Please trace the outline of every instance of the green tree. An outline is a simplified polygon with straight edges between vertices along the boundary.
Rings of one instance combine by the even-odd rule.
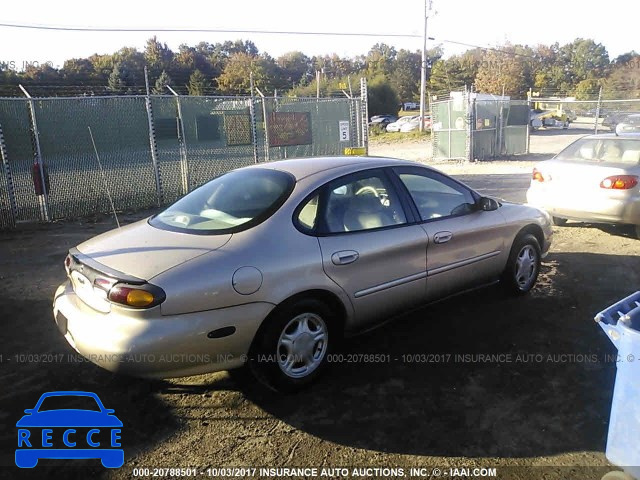
[[[94,69],[94,66],[89,59],[77,58],[64,61],[63,67],[60,72],[63,78],[69,83],[75,84],[88,82],[95,77],[96,73]]]
[[[608,74],[610,62],[606,48],[602,45],[590,39],[577,38],[572,43],[562,46],[559,51],[560,58],[561,62],[567,70],[569,83],[574,89],[580,81],[592,78],[604,78]]]
[[[231,55],[222,73],[218,78],[218,87],[221,93],[226,94],[250,94],[250,77],[253,73],[254,85],[266,94],[266,90],[273,84],[268,76],[269,70],[273,66],[268,59],[242,52]]]
[[[114,66],[112,71],[108,78],[108,90],[114,93],[120,94],[126,92],[127,84],[126,77],[127,79],[127,73],[120,63],[116,63]]]
[[[374,45],[368,53],[366,59],[366,70],[367,76],[372,78],[380,74],[385,75],[389,75],[393,73],[394,65],[397,53],[394,47],[381,43],[379,43]]]
[[[603,91],[604,98],[609,99],[635,99],[640,98],[640,55],[633,52],[628,53],[623,56],[618,57],[615,61],[609,76],[604,82]]]
[[[421,52],[412,52],[402,49],[397,53],[394,71],[390,77],[390,82],[401,101],[415,101],[420,97],[419,88],[421,72]]]
[[[187,86],[188,94],[195,96],[201,96],[205,95],[207,90],[210,86],[205,76],[200,70],[196,69],[191,75]]]
[[[166,43],[162,43],[158,41],[156,36],[155,36],[147,40],[144,52],[144,58],[149,70],[149,74],[153,77],[157,76],[160,72],[168,70],[171,66],[174,54],[168,47]]]
[[[475,87],[478,92],[487,93],[497,95],[505,95],[520,98],[524,98],[529,88],[529,84],[526,77],[526,67],[523,57],[513,54],[513,52],[499,51],[488,51],[485,56],[478,70],[475,81]]]
[[[397,94],[389,82],[384,75],[378,75],[370,80],[368,83],[368,107],[370,116],[381,114],[386,114],[390,113],[394,114],[398,111],[400,101]]]
[[[164,69],[161,74],[157,79],[151,93],[155,95],[159,95],[168,94],[167,85],[172,86],[172,81],[170,77]]]
[[[575,96],[577,100],[593,100],[597,99],[600,87],[603,81],[599,79],[590,78],[580,81],[575,88]]]
[[[298,85],[308,82],[313,76],[311,65],[311,59],[303,53],[299,51],[293,51],[284,54],[277,58],[276,62],[280,69],[282,77],[282,86],[286,86],[292,88]]]

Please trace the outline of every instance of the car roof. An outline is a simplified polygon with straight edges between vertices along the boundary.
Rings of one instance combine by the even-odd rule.
[[[583,139],[614,139],[623,140],[628,141],[626,140],[640,141],[640,137],[633,137],[621,136],[613,134],[600,134],[596,135],[595,134],[591,135],[587,135],[583,137],[580,138]]]
[[[378,168],[392,166],[421,166],[427,168],[426,166],[415,162],[404,160],[383,157],[363,156],[341,156],[339,157],[312,157],[281,160],[253,165],[246,168],[266,168],[286,172],[294,176],[297,181],[314,174],[334,169],[352,166],[354,171],[367,168]]]

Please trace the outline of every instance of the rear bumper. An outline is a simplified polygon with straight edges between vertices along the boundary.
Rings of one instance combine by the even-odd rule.
[[[572,220],[605,223],[612,223],[640,225],[640,194],[630,195],[621,194],[617,199],[614,195],[600,194],[596,192],[592,195],[572,195],[564,193],[560,195],[549,189],[534,187],[530,187],[527,192],[527,202],[532,205],[545,210],[551,215]]]
[[[110,371],[141,377],[158,378],[179,377],[230,369],[243,366],[251,343],[261,323],[273,308],[272,304],[260,302],[207,311],[167,316],[158,315],[153,318],[143,318],[122,312],[100,313],[87,306],[73,291],[68,282],[59,287],[56,293],[53,308],[54,317],[67,342],[79,353],[97,365]],[[236,331],[222,338],[209,338],[208,334],[224,327],[233,327]]]

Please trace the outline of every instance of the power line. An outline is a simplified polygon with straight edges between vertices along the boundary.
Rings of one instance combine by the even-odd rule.
[[[42,30],[87,32],[168,32],[191,33],[225,33],[258,34],[293,35],[342,36],[383,37],[421,38],[421,35],[396,33],[340,32],[302,31],[255,30],[237,29],[224,29],[176,28],[156,27],[152,28],[134,27],[129,28],[113,27],[93,27],[71,26],[42,25],[36,24],[16,24],[0,23],[0,27]]]

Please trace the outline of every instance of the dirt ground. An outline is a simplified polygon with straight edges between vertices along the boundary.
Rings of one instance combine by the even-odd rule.
[[[287,472],[219,471],[220,467],[255,468],[315,467],[320,477],[323,468],[349,468],[349,473],[328,470],[323,478],[396,478],[401,470],[405,478],[474,478],[472,468],[496,468],[496,478],[597,479],[612,468],[604,457],[610,403],[616,368],[615,350],[593,319],[597,312],[640,288],[640,244],[626,228],[572,223],[554,229],[554,242],[534,291],[523,298],[508,298],[497,285],[408,313],[378,329],[345,342],[341,350],[347,360],[361,354],[384,353],[389,360],[381,363],[347,362],[335,364],[314,388],[294,396],[281,396],[266,392],[241,371],[231,374],[226,372],[166,381],[147,381],[113,375],[78,357],[59,334],[51,317],[53,290],[66,279],[62,263],[68,248],[115,225],[109,217],[94,221],[65,222],[0,233],[0,280],[4,290],[0,300],[2,330],[0,351],[0,476],[7,478],[88,478],[122,479],[137,476],[139,467],[151,469],[144,477],[179,478],[154,468],[195,468],[199,477],[284,478]],[[25,408],[32,408],[42,392],[57,390],[93,390],[123,422],[124,468],[106,471],[97,461],[42,461],[32,472],[15,468],[16,423]],[[454,174],[487,175],[530,172],[532,161],[570,140],[563,135],[541,132],[532,136],[536,158],[512,162],[493,162],[452,167]],[[410,157],[423,147],[394,145],[394,156]],[[126,216],[125,222],[144,217],[139,214]],[[422,468],[412,476],[410,468]]]

